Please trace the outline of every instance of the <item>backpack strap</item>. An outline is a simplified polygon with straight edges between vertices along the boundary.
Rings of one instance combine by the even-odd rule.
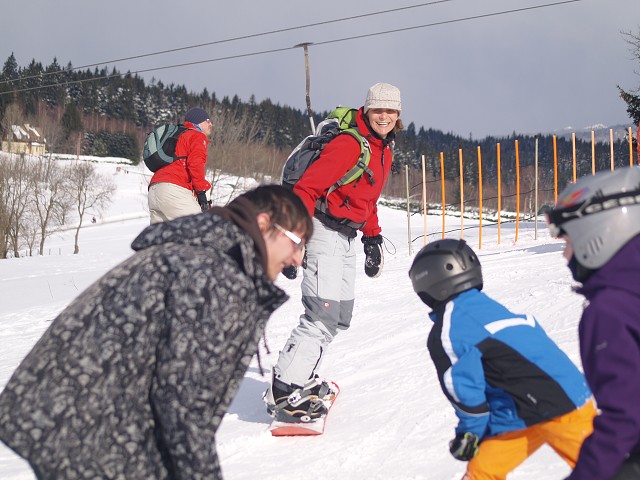
[[[359,223],[346,219],[338,219],[332,216],[329,211],[327,201],[328,196],[341,186],[357,180],[365,174],[369,176],[371,184],[374,184],[374,174],[368,166],[371,156],[371,148],[369,142],[354,128],[350,128],[340,132],[340,134],[345,133],[350,135],[357,140],[361,148],[361,152],[354,166],[349,170],[333,185],[328,189],[326,194],[317,200],[316,205],[316,215],[319,211],[322,215],[317,215],[320,221],[333,229],[344,233],[350,237],[356,237],[356,230],[364,226],[364,222]]]
[[[367,174],[372,185],[375,183],[373,172],[369,169],[368,165],[370,162],[371,152],[371,148],[368,141],[354,128],[350,128],[340,132],[350,135],[360,143],[361,152],[354,166],[328,190],[326,196],[328,195],[343,185],[354,181],[362,175]]]

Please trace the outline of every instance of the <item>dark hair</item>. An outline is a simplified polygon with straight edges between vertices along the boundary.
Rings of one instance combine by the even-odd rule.
[[[392,131],[393,131],[394,134],[404,129],[404,125],[401,119],[399,118],[398,118],[394,127]]]
[[[270,217],[272,223],[276,223],[289,230],[297,230],[303,233],[304,237],[308,241],[312,235],[313,231],[313,224],[310,216],[305,206],[300,198],[291,190],[280,185],[274,184],[261,185],[252,190],[246,192],[242,196],[253,203],[258,213],[267,213]]]

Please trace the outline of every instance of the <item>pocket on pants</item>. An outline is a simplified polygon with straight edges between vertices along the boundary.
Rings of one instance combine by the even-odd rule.
[[[316,272],[317,290],[319,299],[331,300],[339,302],[342,282],[342,278],[343,262],[341,257],[317,256]]]

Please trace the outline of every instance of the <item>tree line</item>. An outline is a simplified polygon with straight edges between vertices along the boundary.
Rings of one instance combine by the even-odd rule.
[[[189,93],[185,86],[165,83],[154,79],[148,84],[139,75],[101,68],[77,70],[70,63],[63,68],[55,58],[48,67],[34,60],[25,67],[20,67],[12,53],[5,62],[0,75],[0,129],[6,132],[11,122],[20,117],[43,129],[50,151],[105,156],[122,156],[136,163],[140,161],[142,144],[146,133],[159,124],[180,121],[189,107],[198,105],[209,111],[214,122],[213,140],[209,154],[211,170],[241,169],[230,173],[252,170],[277,176],[286,156],[309,133],[309,122],[306,113],[294,108],[273,103],[269,98],[258,103],[253,96],[245,103],[237,96],[220,98],[205,88],[201,93]],[[532,163],[535,138],[539,140],[539,163],[544,175],[553,167],[552,135],[527,136],[513,134],[506,137],[466,138],[432,128],[424,128],[412,122],[397,137],[395,149],[395,173],[405,165],[419,170],[422,155],[426,156],[429,171],[439,172],[439,153],[444,151],[447,164],[457,163],[458,149],[473,153],[479,145],[484,152],[491,152],[499,141],[503,146],[505,158],[514,158],[513,139],[519,138],[523,167]],[[639,123],[638,96],[620,89],[620,94],[629,107],[629,114],[635,124]],[[591,162],[591,142],[577,140],[578,162]],[[599,142],[596,146],[596,158],[604,165],[608,162],[609,144]],[[564,156],[571,155],[571,141],[558,137],[558,153]],[[615,157],[622,158],[626,150],[625,139],[617,139],[614,146]],[[629,34],[628,42],[636,48],[634,53],[640,64],[639,38]],[[505,181],[513,181],[514,169],[508,165],[503,173]],[[315,123],[319,123],[329,112],[313,112]],[[495,175],[495,162],[487,162],[487,176]],[[471,163],[468,174],[470,182],[477,176]],[[569,175],[564,170],[559,173],[564,181]]]

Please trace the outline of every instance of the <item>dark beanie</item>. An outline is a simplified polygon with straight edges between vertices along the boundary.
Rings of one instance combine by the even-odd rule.
[[[194,107],[187,112],[185,116],[185,121],[190,122],[195,125],[197,125],[205,121],[210,118],[208,114],[202,108]]]

